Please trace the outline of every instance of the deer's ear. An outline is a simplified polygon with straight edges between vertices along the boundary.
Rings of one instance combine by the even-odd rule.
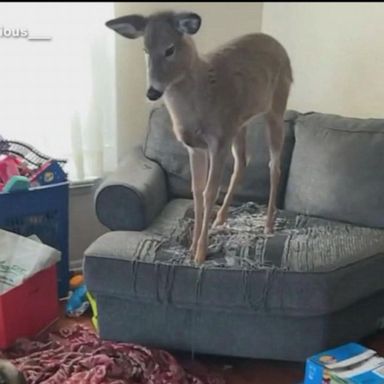
[[[112,29],[119,34],[127,38],[135,39],[143,35],[147,23],[147,19],[141,15],[127,15],[129,16],[124,16],[114,19],[110,20],[106,22],[106,26]]]
[[[184,13],[179,13],[175,15],[175,25],[177,30],[182,33],[190,34],[190,35],[194,34],[200,29],[201,23],[201,18],[198,14],[190,12],[182,12]]]

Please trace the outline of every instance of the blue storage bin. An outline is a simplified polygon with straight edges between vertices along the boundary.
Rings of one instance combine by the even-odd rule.
[[[61,260],[58,265],[58,289],[59,297],[64,297],[68,295],[69,281],[69,242],[68,238],[69,226],[68,214],[69,198],[69,181],[57,184],[38,187],[27,190],[10,193],[0,193],[0,228],[26,236],[36,234],[42,242],[61,251]]]

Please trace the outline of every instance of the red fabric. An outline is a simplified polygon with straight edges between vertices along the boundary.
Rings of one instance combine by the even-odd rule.
[[[75,325],[50,334],[44,340],[36,341],[21,339],[10,349],[3,353],[3,357],[8,358],[18,369],[22,371],[28,383],[61,384],[65,383],[72,384],[172,384],[224,384],[224,379],[215,376],[203,377],[197,377],[185,371],[172,355],[165,351],[150,349],[142,346],[126,343],[117,343],[100,340],[94,331],[82,325]]]

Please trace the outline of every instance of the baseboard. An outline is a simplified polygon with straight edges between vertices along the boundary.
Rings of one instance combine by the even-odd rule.
[[[70,263],[70,271],[73,272],[82,272],[83,266],[83,261],[82,259],[80,260],[71,260]]]

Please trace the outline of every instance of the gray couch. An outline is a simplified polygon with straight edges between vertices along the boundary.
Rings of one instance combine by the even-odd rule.
[[[99,220],[111,230],[91,244],[85,253],[84,269],[87,286],[97,299],[101,338],[138,343],[150,346],[212,354],[302,361],[308,356],[327,348],[371,334],[380,328],[384,314],[384,120],[347,118],[330,114],[287,112],[285,122],[285,138],[276,233],[272,236],[263,235],[262,227],[269,187],[268,153],[265,141],[264,119],[256,118],[250,122],[247,137],[249,161],[244,180],[239,186],[227,226],[211,233],[209,257],[200,268],[192,264],[186,249],[193,222],[191,215],[190,171],[186,150],[174,139],[169,116],[164,106],[154,108],[151,113],[145,145],[129,154],[116,172],[103,180],[95,196],[95,207]],[[224,180],[229,180],[233,160],[228,159]],[[221,201],[225,192],[225,186],[220,195]]]

